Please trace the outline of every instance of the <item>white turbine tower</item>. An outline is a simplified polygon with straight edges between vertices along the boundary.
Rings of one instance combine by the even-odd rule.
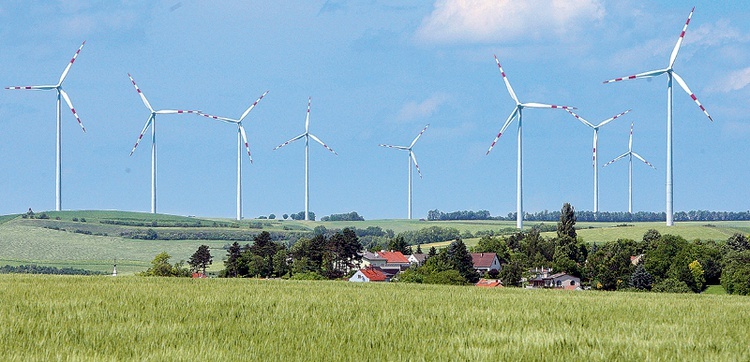
[[[517,114],[518,122],[517,147],[518,147],[517,156],[517,228],[523,229],[523,207],[522,176],[523,172],[522,165],[522,109],[527,108],[575,109],[575,107],[552,105],[537,103],[521,103],[514,92],[503,70],[497,57],[495,55],[495,59],[508,91],[516,104],[514,109],[511,113],[502,127],[486,153],[488,155],[498,140],[506,129]]]
[[[241,161],[242,155],[242,149],[243,141],[249,158],[251,163],[253,162],[246,133],[242,123],[243,120],[250,112],[263,98],[269,91],[266,91],[237,119],[228,118],[215,116],[203,113],[200,114],[205,117],[215,119],[224,122],[237,125],[237,193],[236,220],[242,220],[242,186],[241,171],[242,165]]]
[[[309,125],[311,101],[311,97],[309,97],[308,102],[305,124],[305,132],[289,140],[274,148],[273,151],[302,138],[305,138],[305,201],[304,220],[309,221],[309,139],[311,138],[315,141],[334,154],[337,155],[337,153],[314,135],[309,132]]]
[[[643,162],[647,165],[654,169],[655,167],[638,154],[632,150],[633,136],[633,123],[631,123],[628,151],[612,160],[606,163],[603,167],[605,167],[627,156],[629,157],[629,172],[628,176],[629,180],[629,185],[628,212],[632,215],[632,158],[635,157]]]
[[[693,100],[711,121],[714,121],[700,102],[681,77],[672,69],[679,50],[683,41],[685,34],[695,8],[693,8],[690,13],[669,59],[668,67],[663,69],[649,71],[629,76],[605,81],[604,83],[618,82],[620,81],[639,78],[648,78],[658,76],[662,74],[667,74],[667,160],[666,183],[666,226],[673,226],[673,167],[672,128],[672,84],[673,78],[680,86]]]
[[[154,110],[129,73],[128,76],[135,89],[150,112],[150,115],[145,124],[133,148],[130,153],[130,157],[134,153],[147,129],[151,126],[152,134],[151,161],[152,161],[151,174],[151,213],[156,213],[156,198],[157,184],[156,175],[157,171],[156,126],[156,114],[179,114],[192,113],[197,114],[200,112],[196,110]]]
[[[428,123],[417,136],[413,139],[412,143],[408,146],[396,146],[384,144],[380,144],[379,146],[384,147],[408,151],[408,194],[407,198],[408,210],[408,219],[412,219],[412,170],[411,163],[413,162],[419,174],[420,178],[423,178],[420,170],[414,153],[413,148],[417,141],[430,125]]]
[[[569,113],[585,125],[593,129],[593,154],[592,158],[593,168],[593,192],[594,208],[593,210],[595,214],[599,212],[598,203],[598,162],[597,158],[598,142],[598,132],[601,127],[622,116],[623,116],[632,110],[628,110],[603,121],[596,125],[591,123],[570,110],[567,110]]]
[[[54,85],[18,86],[5,87],[6,89],[15,90],[54,90],[57,92],[56,111],[56,195],[55,210],[60,211],[62,207],[61,204],[61,120],[61,96],[65,101],[77,120],[79,125],[85,134],[86,131],[75,109],[72,104],[68,95],[62,88],[62,84],[74,62],[85,44],[85,40],[75,53],[70,61],[67,65],[59,79],[58,83]]]

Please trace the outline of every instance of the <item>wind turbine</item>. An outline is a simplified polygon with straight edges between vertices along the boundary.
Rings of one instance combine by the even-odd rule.
[[[695,8],[693,7],[671,54],[667,68],[649,71],[629,76],[605,81],[604,83],[618,82],[620,81],[639,78],[648,78],[658,76],[662,74],[667,74],[667,160],[666,183],[666,226],[673,226],[673,168],[672,127],[672,82],[674,78],[680,86],[692,99],[709,119],[709,120],[714,121],[700,102],[681,77],[673,70],[673,66]]]
[[[594,214],[598,213],[598,164],[597,160],[598,138],[598,132],[601,127],[631,111],[630,109],[603,121],[596,125],[594,125],[570,110],[567,110],[571,115],[587,126],[593,129],[593,156],[592,156],[594,184],[593,196],[594,202]]]
[[[128,76],[135,89],[141,98],[144,104],[150,110],[150,115],[145,124],[133,148],[130,153],[130,157],[134,153],[147,129],[151,126],[152,136],[151,159],[152,163],[151,172],[151,213],[156,213],[156,174],[157,170],[156,135],[156,114],[181,114],[190,113],[197,114],[201,111],[193,110],[154,110],[130,74],[128,72]]]
[[[269,91],[266,91],[241,115],[239,119],[234,119],[215,116],[203,113],[200,113],[202,116],[237,125],[237,140],[238,144],[237,153],[237,195],[236,218],[238,221],[242,219],[242,198],[241,175],[241,167],[242,149],[243,141],[249,158],[251,163],[253,163],[245,130],[242,125],[242,121],[249,113],[263,98]]]
[[[516,104],[514,109],[509,116],[490,146],[485,155],[488,155],[498,140],[506,129],[510,124],[516,115],[518,119],[517,150],[518,159],[517,157],[517,228],[523,229],[523,204],[522,181],[522,176],[523,172],[522,167],[522,110],[525,108],[541,108],[564,109],[576,109],[575,107],[552,105],[537,103],[521,103],[514,92],[503,70],[497,57],[495,55],[495,59],[507,89]]]
[[[5,89],[16,90],[54,90],[57,92],[56,111],[56,197],[55,210],[60,212],[61,208],[61,122],[61,96],[66,102],[84,133],[86,132],[85,128],[82,123],[75,109],[72,104],[68,95],[62,88],[62,84],[74,62],[85,44],[85,40],[75,53],[61,75],[57,84],[53,85],[19,86],[6,87]]]
[[[632,215],[632,160],[633,156],[640,160],[655,170],[655,167],[638,154],[632,150],[633,132],[633,123],[631,122],[630,134],[629,141],[628,151],[612,160],[606,163],[603,167],[605,167],[627,156],[629,157],[629,201],[628,212]]]
[[[304,137],[305,139],[305,201],[304,220],[309,221],[309,139],[311,138],[315,141],[334,154],[337,155],[337,153],[315,136],[309,132],[309,125],[311,101],[311,97],[309,96],[305,124],[305,132],[289,140],[274,148],[273,150],[278,149]]]
[[[408,194],[408,219],[412,219],[412,168],[411,166],[412,160],[418,172],[421,179],[422,175],[417,162],[413,149],[414,146],[417,141],[426,130],[430,126],[427,124],[418,135],[417,135],[409,146],[396,146],[384,144],[380,144],[379,146],[384,147],[408,151]]]

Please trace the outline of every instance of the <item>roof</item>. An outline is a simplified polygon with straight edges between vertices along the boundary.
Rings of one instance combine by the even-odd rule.
[[[415,254],[410,255],[415,258],[419,263],[423,263],[426,259],[427,258],[427,254],[419,253],[420,254],[415,253]]]
[[[360,270],[360,272],[364,275],[371,281],[384,281],[386,280],[386,276],[382,271],[377,268],[365,268]]]
[[[472,259],[473,264],[474,268],[490,268],[492,265],[496,257],[496,253],[471,253]]]
[[[381,257],[376,253],[371,252],[369,251],[365,251],[362,256],[364,258],[362,259],[371,260],[385,260],[385,259]]]
[[[377,253],[380,257],[385,258],[388,264],[410,264],[407,258],[399,251],[382,251]]]
[[[502,287],[502,283],[499,280],[495,279],[496,280],[489,279],[485,279],[481,278],[475,285],[478,287]]]

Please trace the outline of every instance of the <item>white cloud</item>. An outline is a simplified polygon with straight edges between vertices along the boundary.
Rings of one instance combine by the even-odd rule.
[[[430,116],[444,103],[448,100],[448,96],[444,94],[435,94],[419,103],[414,101],[410,101],[403,105],[397,117],[397,120],[402,121],[406,121]]]
[[[688,30],[688,33],[685,38],[685,45],[691,44],[708,47],[721,45],[729,43],[740,42],[747,42],[750,38],[742,33],[738,28],[732,27],[729,20],[725,19],[721,19],[713,23],[706,24],[698,27],[693,31]]]
[[[729,73],[706,90],[713,92],[726,93],[742,89],[750,84],[750,67],[747,68],[736,70]]]
[[[419,40],[430,43],[476,42],[482,43],[515,40],[522,37],[544,38],[552,36],[562,39],[574,34],[584,26],[589,26],[602,20],[606,13],[603,4],[598,0],[525,0],[521,1],[503,0],[437,0],[432,13],[424,19],[416,35]]]

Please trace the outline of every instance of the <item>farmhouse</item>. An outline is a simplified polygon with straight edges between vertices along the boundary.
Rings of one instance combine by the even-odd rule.
[[[498,258],[497,257],[496,253],[471,253],[473,265],[474,269],[480,273],[488,272],[493,269],[499,271],[501,270],[501,266]]]
[[[580,278],[563,273],[549,274],[547,272],[538,274],[535,278],[528,279],[529,287],[534,288],[547,288],[566,289],[571,290],[580,289]]]
[[[427,254],[420,253],[418,254],[413,254],[409,255],[407,259],[410,263],[411,265],[420,266],[424,263],[427,257]]]
[[[369,267],[358,270],[349,280],[351,282],[384,282],[390,280],[386,275],[380,268],[376,267]]]
[[[376,253],[365,251],[362,255],[361,264],[363,267],[367,267],[371,266],[380,267],[386,264],[387,260]]]

